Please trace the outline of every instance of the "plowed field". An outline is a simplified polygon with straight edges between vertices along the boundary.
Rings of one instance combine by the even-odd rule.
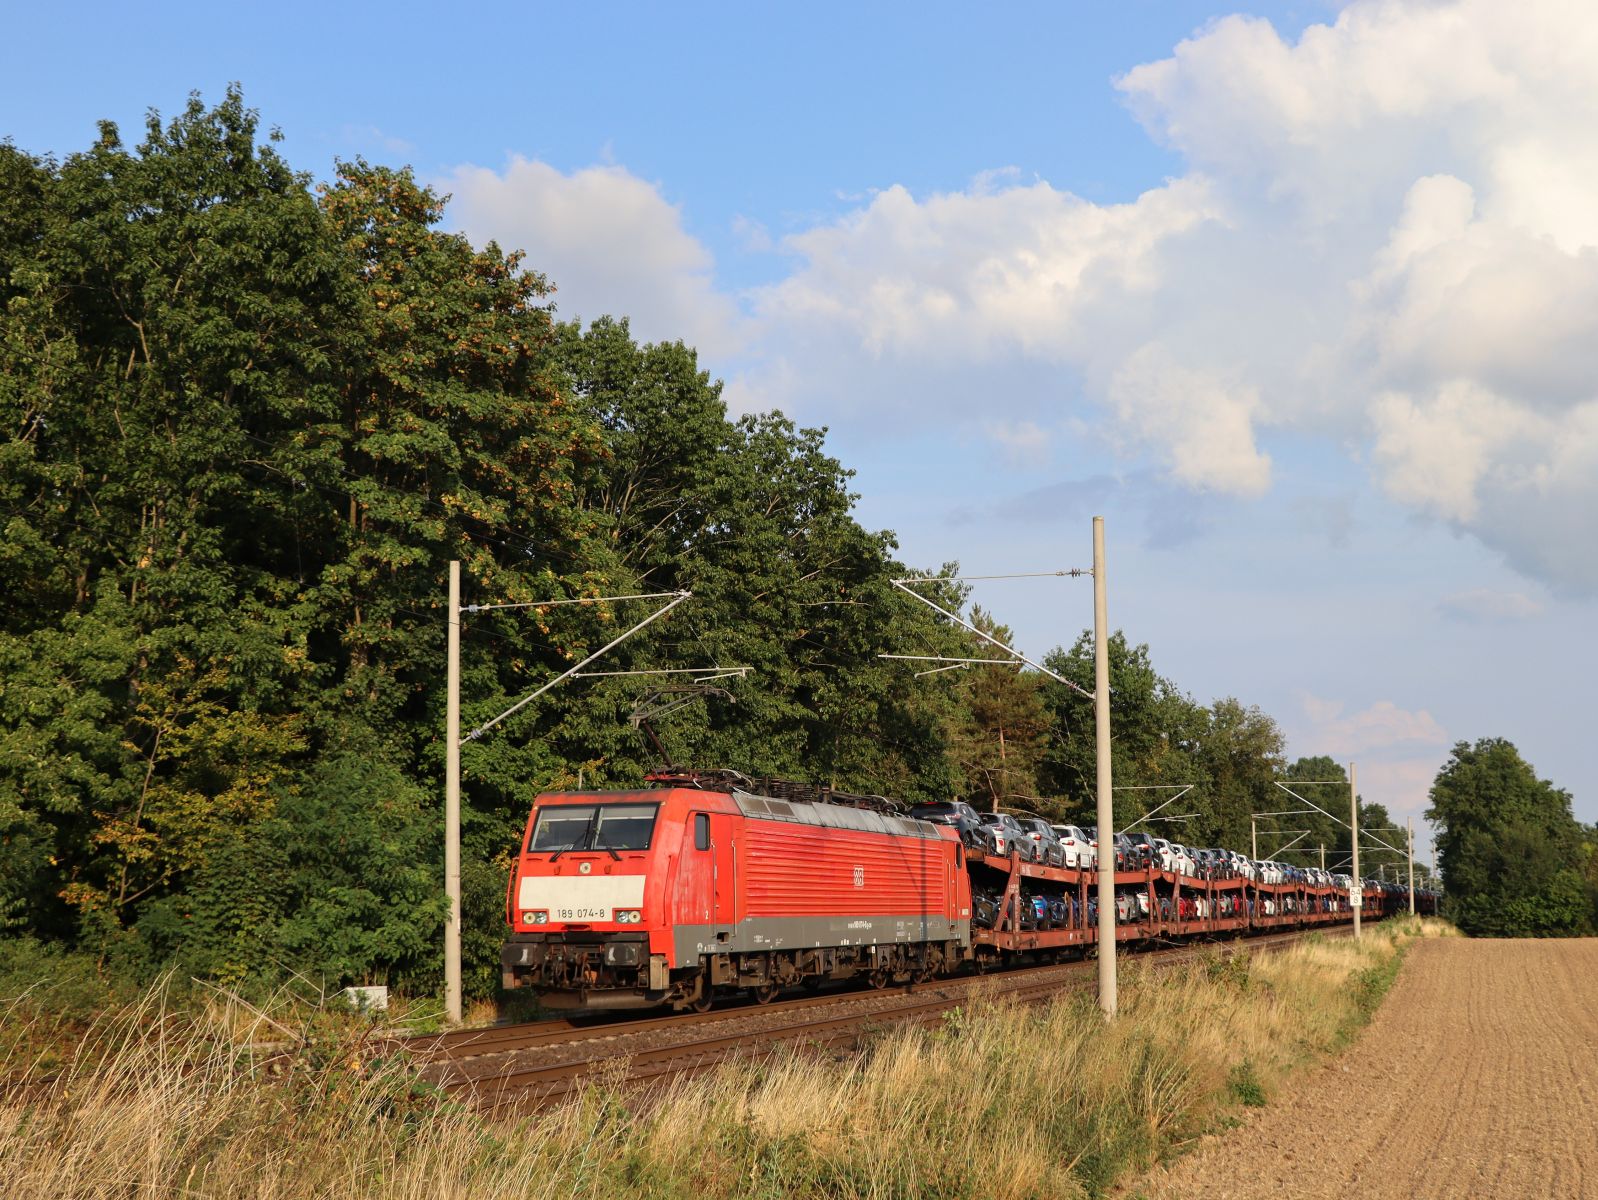
[[[1350,1200],[1510,1197],[1522,1200],[1598,1197],[1598,939],[1553,941],[1440,939],[1416,942],[1375,1019],[1348,1054],[1287,1084],[1245,1127],[1219,1135],[1128,1190],[1153,1200],[1346,1198]]]

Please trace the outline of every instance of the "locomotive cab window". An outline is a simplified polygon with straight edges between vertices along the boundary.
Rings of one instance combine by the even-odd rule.
[[[603,805],[552,805],[540,808],[527,847],[529,854],[573,850],[647,850],[650,845],[658,809],[657,804],[607,804]]]
[[[695,813],[694,818],[694,839],[695,849],[703,851],[710,849],[710,822],[709,815],[704,813]]]

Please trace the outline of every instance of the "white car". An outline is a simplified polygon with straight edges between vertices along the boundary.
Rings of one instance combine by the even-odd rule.
[[[1096,853],[1092,841],[1081,828],[1073,825],[1053,825],[1053,829],[1065,850],[1064,866],[1068,868],[1085,869],[1096,869]]]
[[[1170,865],[1167,869],[1184,876],[1189,874],[1188,852],[1180,843],[1168,842],[1169,858]]]
[[[1156,837],[1151,840],[1157,856],[1157,861],[1161,870],[1168,872],[1175,872],[1178,868],[1178,856],[1172,844],[1168,840]]]
[[[1197,873],[1197,866],[1196,859],[1191,849],[1183,845],[1173,843],[1172,848],[1176,855],[1178,872],[1183,876],[1196,877]]]

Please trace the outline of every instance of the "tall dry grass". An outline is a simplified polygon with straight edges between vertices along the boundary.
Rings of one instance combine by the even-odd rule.
[[[1332,938],[1280,952],[1158,972],[1133,964],[1124,974],[1121,1016],[1106,1028],[1088,997],[1023,1008],[992,1002],[954,1013],[937,1028],[887,1031],[865,1055],[841,1063],[803,1049],[762,1063],[735,1064],[644,1098],[603,1080],[562,1106],[522,1120],[491,1123],[420,1082],[412,1064],[376,1057],[355,1023],[315,1019],[294,1025],[222,999],[197,1012],[175,1013],[160,990],[89,1029],[69,1056],[39,1054],[45,1029],[0,1041],[0,1188],[11,1197],[455,1198],[631,1197],[670,1200],[792,1196],[1029,1198],[1095,1195],[1125,1170],[1144,1167],[1226,1120],[1239,1104],[1269,1098],[1293,1069],[1342,1045],[1372,1009],[1408,937],[1435,935],[1441,925],[1386,923],[1360,944]],[[8,1021],[48,1022],[21,999],[4,1010]],[[250,1048],[266,1038],[287,1048],[266,1059]]]

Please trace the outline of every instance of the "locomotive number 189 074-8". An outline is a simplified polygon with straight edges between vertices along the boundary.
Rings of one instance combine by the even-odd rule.
[[[574,906],[570,907],[556,907],[552,915],[555,921],[575,921],[604,920],[609,919],[610,913],[607,908],[600,906]]]

